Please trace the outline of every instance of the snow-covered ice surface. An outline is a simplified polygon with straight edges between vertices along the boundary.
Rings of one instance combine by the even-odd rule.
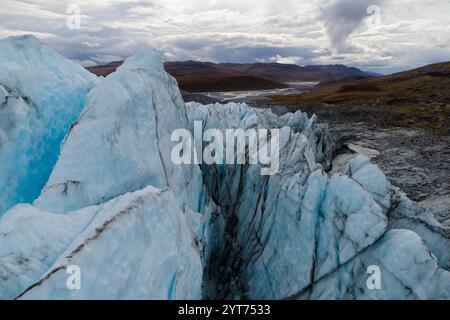
[[[54,53],[36,43],[35,39],[27,37],[3,40],[0,55],[12,56],[28,51],[27,59],[34,61],[39,54],[44,55],[42,68],[54,73],[62,83],[55,83],[53,77],[42,77],[41,83],[27,94],[32,97],[48,86],[57,86],[39,106],[44,110],[56,108],[49,102],[63,100],[80,114],[55,113],[46,128],[56,127],[61,136],[68,132],[61,146],[38,130],[22,142],[17,152],[33,156],[48,144],[52,143],[56,163],[49,164],[51,172],[49,178],[35,185],[37,191],[24,200],[17,183],[36,183],[35,176],[28,172],[19,180],[9,183],[0,198],[13,205],[19,201],[32,202],[15,206],[0,217],[0,299],[165,299],[236,298],[259,299],[450,299],[450,232],[436,221],[433,216],[392,187],[381,170],[361,154],[329,177],[333,149],[327,126],[300,112],[279,117],[266,110],[252,109],[245,104],[203,105],[183,102],[174,79],[165,73],[159,55],[150,50],[143,50],[127,60],[116,72],[100,81],[76,69],[68,75],[61,71],[71,64],[59,57],[53,64],[47,60]],[[280,128],[280,166],[277,175],[262,177],[260,165],[175,165],[171,160],[171,132],[183,128],[193,131],[195,121],[203,121],[203,127],[224,129]],[[81,267],[81,290],[69,290],[66,284],[69,266]],[[367,267],[377,265],[381,272],[381,289],[371,291],[367,285]],[[10,101],[12,83],[21,80],[23,71],[9,72],[9,86],[0,86],[0,102]],[[64,81],[79,81],[85,85],[76,94],[63,85]],[[29,129],[37,118],[30,113],[23,113],[21,125]],[[30,108],[30,102],[23,98],[13,109]],[[2,167],[0,174],[14,176],[12,167]],[[12,147],[18,135],[7,135]],[[31,167],[41,170],[44,166],[38,161]],[[1,121],[0,133],[9,127]],[[88,94],[88,88],[97,82],[95,86]]]
[[[33,201],[44,186],[55,163],[60,149],[60,145],[70,126],[78,117],[83,107],[85,94],[99,81],[94,76],[75,63],[69,61],[49,48],[41,45],[37,39],[31,36],[21,36],[8,38],[0,41],[0,198],[0,215],[16,203]]]

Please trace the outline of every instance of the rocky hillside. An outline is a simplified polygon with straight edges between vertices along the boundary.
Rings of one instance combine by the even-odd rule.
[[[450,135],[450,62],[445,62],[387,76],[352,80],[337,81],[319,85],[314,89],[307,93],[299,95],[283,96],[272,96],[262,103],[287,105],[289,110],[301,109],[319,114],[323,118],[340,118],[353,122],[368,121],[381,125],[431,129],[437,134],[444,135]]]

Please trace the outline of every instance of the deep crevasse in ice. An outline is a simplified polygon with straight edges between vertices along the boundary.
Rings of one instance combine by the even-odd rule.
[[[205,183],[212,192],[214,199],[227,213],[228,230],[223,238],[233,238],[233,243],[222,242],[212,249],[213,253],[205,271],[206,282],[205,293],[207,298],[226,298],[279,299],[288,297],[338,299],[393,298],[402,296],[406,298],[449,297],[450,292],[448,272],[443,269],[449,266],[448,251],[450,243],[445,231],[428,212],[419,208],[408,199],[393,190],[383,173],[364,156],[358,156],[340,173],[329,178],[323,170],[329,163],[331,153],[326,127],[316,123],[316,117],[310,119],[300,112],[279,118],[268,112],[233,104],[204,106],[190,102],[187,106],[191,129],[194,121],[203,120],[206,128],[224,128],[231,127],[248,128],[254,126],[281,128],[280,141],[280,172],[276,176],[262,177],[257,166],[202,167]],[[404,242],[417,244],[417,251],[409,250],[404,261],[399,263],[394,274],[404,272],[416,280],[413,287],[407,282],[398,281],[390,288],[391,276],[383,279],[383,290],[375,292],[366,289],[367,267],[386,262],[369,258],[384,254],[378,245],[389,234],[390,242],[400,246]],[[422,241],[419,236],[412,237],[406,232],[389,232],[401,224],[401,228],[413,230],[423,238],[432,252],[425,246],[418,244]],[[420,255],[429,257],[428,265],[439,271],[435,275],[421,263],[412,263]],[[348,275],[337,272],[363,258],[367,259]],[[430,286],[426,292],[418,292],[424,284],[417,283],[426,273],[434,287]],[[328,288],[330,276],[334,281],[328,291],[313,288]],[[383,269],[383,273],[389,274],[389,269]],[[319,158],[323,164],[315,163]],[[365,288],[361,294],[358,288]],[[443,279],[442,285],[436,286]]]
[[[10,37],[0,42],[0,198],[0,215],[16,203],[33,201],[38,196],[48,177],[56,161],[60,149],[60,145],[70,126],[78,117],[84,105],[84,96],[98,81],[95,76],[91,74],[78,65],[69,61],[52,50],[40,44],[38,40],[31,36]]]
[[[100,82],[86,97],[85,109],[65,139],[57,162],[40,196],[30,205],[16,205],[0,219],[0,298],[61,298],[166,299],[233,298],[268,299],[272,298],[331,299],[450,298],[450,242],[447,231],[427,212],[417,206],[400,193],[393,190],[383,173],[365,157],[357,157],[338,174],[329,178],[325,171],[331,164],[331,144],[326,126],[300,112],[279,117],[266,110],[253,109],[244,104],[213,105],[205,106],[195,103],[184,104],[174,79],[165,73],[160,58],[153,51],[143,50],[127,60],[119,70]],[[204,128],[280,128],[280,170],[276,176],[261,176],[259,165],[176,166],[170,159],[172,130],[183,128],[193,130],[193,122],[202,120]],[[66,289],[66,267],[77,264],[82,269],[82,289],[73,291]],[[366,285],[367,269],[371,265],[378,265],[382,272],[382,290],[369,290]],[[0,101],[5,99],[5,92],[0,89]]]

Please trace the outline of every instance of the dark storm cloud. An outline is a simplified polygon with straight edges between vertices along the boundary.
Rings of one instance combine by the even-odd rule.
[[[380,6],[384,0],[331,0],[322,8],[322,18],[323,18],[327,33],[334,48],[340,51],[350,50],[347,40],[350,34],[352,34],[363,22],[369,15],[367,11],[370,6]]]
[[[215,60],[219,61],[234,62],[232,63],[242,62],[253,63],[251,62],[259,61],[270,62],[275,56],[290,57],[297,57],[301,58],[301,64],[309,64],[317,55],[310,50],[296,47],[266,47],[262,46],[258,47],[243,47],[237,47],[231,50],[230,49],[217,47],[212,51]]]
[[[375,67],[385,70],[395,70],[428,62],[435,62],[450,56],[450,30],[448,15],[450,4],[449,0],[411,0],[393,1],[371,0],[249,0],[239,2],[234,0],[133,0],[105,0],[101,1],[83,0],[0,0],[0,38],[12,35],[31,33],[69,58],[79,61],[90,63],[126,58],[142,46],[149,46],[158,49],[170,60],[183,60],[187,59],[236,62],[253,62],[258,61],[306,64],[319,64],[340,63],[367,68]],[[78,30],[69,30],[66,26],[68,16],[67,9],[69,4],[79,4],[82,16],[82,27]],[[379,5],[382,11],[382,25],[372,29],[364,26],[368,6]]]
[[[302,47],[298,46],[286,46],[271,44],[271,39],[263,36],[254,37],[243,34],[228,35],[218,34],[207,34],[203,35],[187,35],[175,37],[171,41],[167,41],[168,45],[165,49],[169,51],[175,46],[177,52],[173,52],[176,59],[191,60],[207,60],[215,62],[229,62],[234,63],[243,62],[248,63],[257,62],[290,61],[301,61],[301,64],[313,62],[318,57],[319,53],[315,51],[315,47],[306,45]],[[331,54],[331,51],[322,50],[319,55]]]

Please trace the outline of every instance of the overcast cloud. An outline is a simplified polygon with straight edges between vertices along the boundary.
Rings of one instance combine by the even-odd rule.
[[[139,0],[133,1],[117,0],[95,1],[90,0],[72,1],[42,0],[0,0],[0,37],[23,34],[33,34],[66,56],[85,65],[102,63],[125,58],[141,46],[151,46],[161,51],[167,60],[185,60],[190,59],[219,62],[268,62],[295,63],[300,65],[341,63],[376,72],[387,73],[450,59],[450,0],[247,0],[243,1],[229,0]],[[67,28],[67,10],[70,4],[77,4],[81,11],[81,29],[71,30]]]

